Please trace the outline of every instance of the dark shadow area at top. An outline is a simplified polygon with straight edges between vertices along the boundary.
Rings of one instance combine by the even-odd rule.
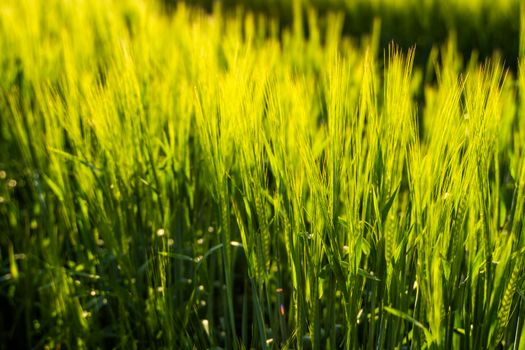
[[[308,36],[307,12],[313,8],[322,19],[328,13],[336,12],[344,14],[343,35],[358,39],[371,32],[374,20],[379,19],[381,23],[380,48],[387,48],[392,41],[404,49],[416,46],[415,64],[424,66],[432,48],[443,44],[453,32],[457,39],[457,48],[466,61],[475,53],[481,61],[498,53],[506,67],[516,71],[519,51],[520,9],[518,0],[503,6],[498,1],[480,2],[479,6],[466,5],[461,1],[426,1],[386,2],[380,5],[364,0],[347,1],[339,0],[324,1],[314,0],[301,2],[304,34]],[[176,7],[178,3],[200,7],[211,13],[217,4],[221,6],[224,13],[231,13],[239,8],[274,19],[279,23],[280,32],[292,27],[294,19],[294,0],[227,0],[218,2],[211,0],[182,1],[178,0],[163,0],[168,11]]]

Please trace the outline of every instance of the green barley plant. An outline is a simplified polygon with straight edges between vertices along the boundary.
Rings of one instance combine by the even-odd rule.
[[[204,349],[420,349],[524,349],[525,314],[523,214],[525,210],[525,133],[524,8],[521,12],[520,56],[508,58],[497,53],[485,60],[462,57],[454,34],[444,45],[434,47],[423,66],[416,63],[417,47],[381,46],[382,21],[375,20],[371,32],[358,40],[344,36],[345,17],[340,11],[321,15],[299,1],[292,2],[294,24],[285,27],[276,18],[239,9],[231,13],[216,3],[211,13],[179,3],[168,14],[158,2],[143,0],[3,0],[0,11],[0,348],[72,349],[143,348]],[[505,60],[519,60],[518,70],[507,70]]]

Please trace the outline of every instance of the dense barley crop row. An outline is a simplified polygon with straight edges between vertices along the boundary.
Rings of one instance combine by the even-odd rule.
[[[8,0],[0,3],[0,347],[41,348],[302,348],[522,348],[525,310],[523,217],[525,201],[525,72],[505,72],[501,59],[463,64],[452,41],[431,53],[427,67],[413,68],[413,51],[403,52],[392,45],[382,53],[375,34],[358,43],[341,37],[342,16],[306,17],[309,35],[305,37],[300,24],[281,32],[277,23],[258,16],[222,13],[218,7],[211,16],[180,6],[168,17],[148,1]]]

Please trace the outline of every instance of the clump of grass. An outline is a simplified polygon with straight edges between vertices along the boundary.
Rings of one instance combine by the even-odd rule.
[[[225,14],[217,7],[211,16],[181,5],[168,17],[148,1],[6,1],[0,4],[0,231],[0,307],[0,343],[30,348],[330,348],[459,348],[520,347],[523,327],[523,224],[525,180],[523,110],[524,72],[506,73],[500,58],[464,65],[453,40],[433,52],[425,74],[414,66],[414,50],[402,51],[392,44],[378,61],[379,27],[359,44],[341,36],[343,18],[333,14],[322,31],[313,12],[307,17],[310,35],[306,39],[299,24],[279,35],[276,22],[249,14]]]

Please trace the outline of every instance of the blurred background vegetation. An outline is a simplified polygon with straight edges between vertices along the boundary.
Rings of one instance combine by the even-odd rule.
[[[379,19],[381,26],[381,47],[386,48],[392,41],[404,49],[416,46],[415,64],[425,65],[433,47],[443,45],[450,36],[456,36],[458,49],[467,61],[473,54],[482,59],[498,54],[503,57],[505,65],[512,70],[516,70],[519,45],[519,0],[500,0],[496,1],[484,0],[247,0],[226,0],[222,1],[210,0],[163,0],[169,10],[176,8],[178,3],[201,7],[211,12],[214,7],[221,6],[224,11],[250,11],[278,21],[280,30],[293,26],[293,18],[303,18],[303,32],[308,37],[307,16],[313,12],[320,16],[321,27],[325,15],[331,13],[344,13],[343,33],[358,40],[371,31],[375,21]]]

